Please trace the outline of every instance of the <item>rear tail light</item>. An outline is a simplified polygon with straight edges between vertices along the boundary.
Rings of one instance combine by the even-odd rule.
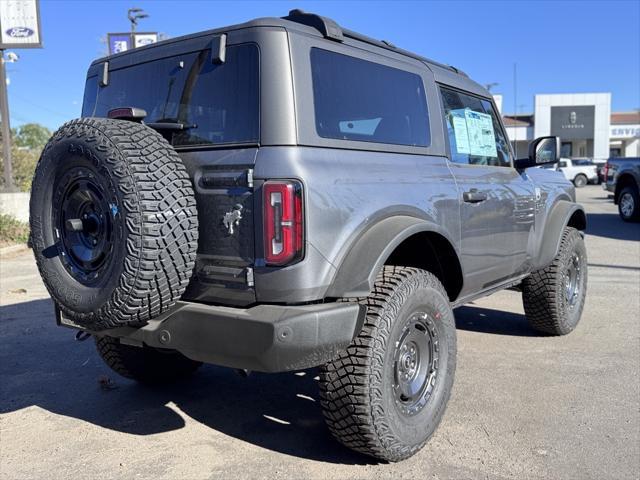
[[[263,187],[263,217],[264,225],[263,229],[265,260],[268,265],[282,265],[294,263],[302,258],[304,243],[303,235],[304,229],[303,221],[302,188],[298,182],[288,181],[267,181]]]

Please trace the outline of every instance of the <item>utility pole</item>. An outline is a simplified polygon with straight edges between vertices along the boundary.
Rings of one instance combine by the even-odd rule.
[[[517,115],[517,65],[518,64],[514,63],[513,70],[514,93],[514,99],[513,97],[514,105],[514,117],[518,116]],[[515,135],[514,143],[515,157],[516,158],[518,158],[517,137],[517,135]]]
[[[2,144],[4,167],[4,187],[6,191],[15,191],[12,172],[11,147],[11,135],[9,113],[6,75],[4,50],[0,50],[0,116],[2,120]]]
[[[5,187],[6,191],[16,191],[12,174],[11,147],[11,136],[6,71],[6,61],[14,62],[19,58],[14,52],[8,52],[5,60],[5,50],[16,48],[42,48],[39,8],[39,0],[23,0],[7,2],[0,0],[0,30],[2,34],[0,38],[0,114],[2,122],[2,135]]]

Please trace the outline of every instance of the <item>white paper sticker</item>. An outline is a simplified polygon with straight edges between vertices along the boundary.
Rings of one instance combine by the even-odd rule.
[[[458,153],[470,154],[468,135],[466,119],[462,116],[459,116],[452,111],[452,121],[453,125],[456,144],[456,149]]]
[[[496,142],[491,115],[467,109],[465,111],[466,125],[469,138],[469,147],[471,155],[491,157],[497,157],[497,153]]]
[[[474,111],[469,109],[458,109],[450,112],[453,126],[457,153],[474,155],[474,156],[497,157],[497,152],[495,136],[491,115]]]

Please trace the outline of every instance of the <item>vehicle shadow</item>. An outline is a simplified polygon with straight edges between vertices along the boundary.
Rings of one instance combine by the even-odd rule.
[[[528,337],[541,336],[541,334],[532,328],[524,315],[512,312],[496,310],[479,307],[472,305],[465,305],[454,310],[456,325],[457,329],[482,333],[487,333],[499,335],[521,336]]]
[[[617,213],[591,213],[587,215],[587,228],[586,233],[589,235],[604,237],[619,240],[631,240],[640,241],[640,223],[624,222]]]
[[[0,408],[1,415],[35,405],[53,413],[82,420],[112,430],[141,436],[176,430],[185,427],[185,419],[179,412],[214,430],[261,447],[293,456],[340,464],[359,465],[377,463],[374,459],[352,452],[333,439],[325,426],[318,402],[316,370],[277,374],[256,374],[243,378],[232,370],[206,365],[189,379],[169,386],[149,388],[120,377],[105,366],[97,355],[92,341],[78,342],[74,340],[75,331],[55,326],[51,300],[37,300],[0,308]]]

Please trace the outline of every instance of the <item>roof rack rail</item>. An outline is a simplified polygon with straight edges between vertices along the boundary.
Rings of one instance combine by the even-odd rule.
[[[390,42],[385,40],[380,41],[353,31],[342,28],[332,19],[315,14],[305,12],[299,9],[292,9],[284,19],[316,28],[324,37],[339,41],[343,41],[345,37],[353,39],[410,57],[418,60],[424,62],[444,68],[466,77],[466,73],[452,66],[435,61],[421,56],[409,51],[398,48]]]
[[[338,41],[343,41],[343,32],[339,25],[331,19],[315,14],[307,13],[300,9],[292,9],[284,19],[316,28],[325,38],[327,38]]]
[[[348,38],[354,39],[366,43],[413,58],[420,61],[447,69],[464,76],[468,76],[465,73],[458,69],[449,65],[441,63],[406,50],[397,47],[391,43],[384,40],[380,41],[359,33],[347,29],[343,29],[343,35]]]

